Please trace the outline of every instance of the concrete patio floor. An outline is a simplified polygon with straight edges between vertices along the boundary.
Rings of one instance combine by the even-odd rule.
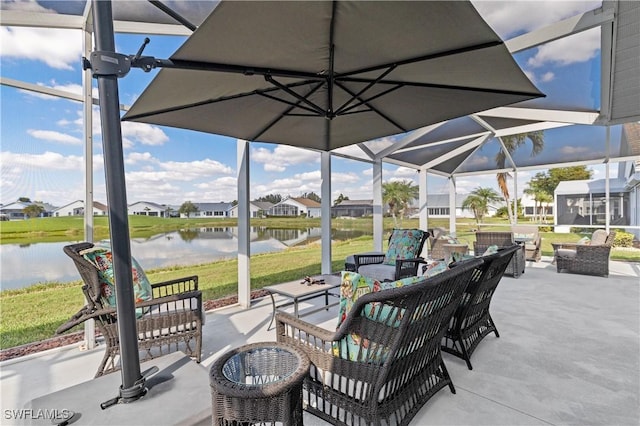
[[[501,336],[489,335],[472,355],[473,371],[468,371],[464,361],[444,353],[444,359],[457,391],[455,395],[444,388],[424,406],[411,423],[419,425],[640,425],[640,263],[612,262],[609,279],[563,273],[558,274],[548,258],[539,263],[527,262],[526,273],[518,279],[504,277],[493,299],[491,312]],[[0,363],[0,424],[13,424],[7,410],[21,409],[31,400],[92,379],[104,349],[101,345],[91,351],[80,351],[77,344]],[[275,340],[275,330],[266,331],[271,313],[271,303],[269,297],[257,300],[248,311],[235,306],[208,312],[203,339],[202,375],[208,376],[208,370],[214,359],[230,348],[253,342]],[[336,312],[334,308],[305,317],[307,321],[329,328],[335,327]],[[308,425],[323,425],[327,423],[305,412],[304,422]],[[323,302],[321,298],[306,304]]]

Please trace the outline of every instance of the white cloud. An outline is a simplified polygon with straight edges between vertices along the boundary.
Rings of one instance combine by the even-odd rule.
[[[582,146],[565,146],[560,149],[560,153],[567,155],[572,155],[591,152],[590,151],[592,150],[588,147]]]
[[[48,151],[42,154],[33,154],[15,153],[4,151],[0,153],[0,164],[3,171],[3,176],[5,168],[10,168],[23,167],[32,169],[36,167],[40,169],[57,170],[84,170],[84,161],[82,156],[64,156],[61,154]]]
[[[506,1],[494,1],[472,0],[473,5],[487,22],[502,39],[507,40],[515,36],[576,15],[600,7],[602,0],[563,1],[552,0],[522,1],[509,1],[507,6]]]
[[[528,65],[535,68],[550,64],[563,66],[575,63],[588,61],[596,56],[600,46],[600,30],[597,28],[554,41],[539,47],[537,53],[527,61]]]
[[[2,26],[0,30],[0,54],[3,58],[22,59],[41,61],[53,68],[71,70],[75,68],[79,69],[82,52],[82,36],[80,30],[18,27],[8,27]]]
[[[287,166],[317,162],[321,161],[319,153],[310,150],[284,145],[278,145],[272,150],[263,147],[253,148],[250,155],[252,161],[263,164],[265,171],[270,171],[281,172],[285,171]]]
[[[555,74],[552,72],[547,72],[541,76],[541,81],[543,82],[547,82],[551,81],[555,79]]]
[[[132,152],[127,155],[125,161],[126,164],[131,165],[142,163],[153,162],[157,162],[157,160],[148,152],[141,153],[137,152]]]
[[[63,133],[55,131],[47,130],[38,130],[30,129],[26,132],[35,138],[48,141],[53,142],[59,143],[67,145],[82,145],[82,140],[76,137]]]
[[[188,162],[165,162],[160,164],[161,168],[167,171],[181,174],[192,177],[202,177],[211,176],[219,174],[233,174],[234,170],[228,166],[221,163],[215,160],[207,159],[199,160]]]
[[[168,141],[169,139],[161,128],[144,123],[126,122],[122,122],[121,129],[122,127],[122,132],[123,142],[126,138],[128,142],[132,143],[138,142],[144,145],[151,145],[153,146],[162,145]]]

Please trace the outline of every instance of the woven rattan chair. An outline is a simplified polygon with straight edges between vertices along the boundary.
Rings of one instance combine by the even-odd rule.
[[[474,252],[475,256],[481,256],[490,246],[494,245],[500,248],[504,248],[509,247],[515,244],[514,236],[513,232],[499,231],[478,231],[476,234],[476,240],[474,243]],[[525,249],[524,245],[521,245],[521,250],[515,253],[512,258],[505,271],[505,275],[510,275],[518,279],[525,271]]]
[[[394,281],[405,277],[416,276],[419,264],[424,260],[420,257],[425,242],[429,236],[428,232],[417,229],[394,229],[389,238],[389,249],[387,253],[378,253],[374,252],[357,254],[348,257],[345,263],[354,265],[350,269],[358,272],[363,275],[377,279],[381,281]],[[400,250],[398,257],[393,259],[393,264],[389,264],[385,263],[392,249],[395,240],[400,240],[405,237],[408,232],[417,240],[417,244],[413,245],[411,250]]]
[[[537,262],[541,261],[541,238],[539,234],[539,230],[537,226],[523,225],[512,225],[511,230],[514,234],[515,240],[521,241],[525,246],[525,259]]]
[[[387,424],[406,425],[435,393],[447,385],[454,394],[455,389],[442,359],[441,342],[447,327],[473,272],[483,262],[478,257],[460,262],[454,267],[430,278],[425,278],[412,285],[382,290],[361,295],[346,315],[337,331],[333,332],[308,323],[282,312],[277,313],[277,341],[298,347],[306,352],[312,362],[310,374],[305,380],[306,410],[333,424]],[[340,342],[348,336],[355,336],[356,348],[345,348]],[[355,355],[356,360],[350,360],[349,355]]]
[[[564,248],[560,248],[556,250],[555,257],[557,272],[563,271],[580,274],[601,276],[608,277],[609,273],[609,261],[610,253],[615,237],[615,231],[610,231],[603,244],[593,244],[593,240],[597,241],[596,237],[596,233],[606,231],[600,230],[594,231],[594,237],[590,245],[576,245],[574,249]]]
[[[142,361],[179,349],[200,363],[201,357],[203,313],[201,293],[198,289],[197,275],[151,285],[153,299],[136,304],[136,308],[147,312],[136,320],[139,348]],[[60,334],[89,319],[95,319],[98,329],[104,338],[106,346],[106,351],[96,373],[95,378],[120,369],[118,361],[120,351],[117,322],[116,309],[106,305],[101,293],[101,287],[98,269],[95,265],[84,258],[80,253],[95,246],[91,243],[85,242],[66,246],[62,249],[74,262],[84,282],[82,288],[88,304],[55,332]]]
[[[490,304],[494,293],[507,267],[515,253],[521,251],[521,247],[515,243],[512,247],[501,249],[496,253],[482,257],[484,263],[475,270],[469,284],[451,321],[442,341],[442,350],[465,360],[468,370],[472,369],[470,358],[478,344],[490,333],[494,332],[496,337],[500,337],[495,324],[490,314]]]

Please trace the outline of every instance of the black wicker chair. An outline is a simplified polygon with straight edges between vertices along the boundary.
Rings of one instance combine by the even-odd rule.
[[[425,243],[429,236],[428,232],[417,229],[394,229],[389,237],[389,247],[391,247],[395,236],[401,237],[403,233],[411,232],[419,239],[414,251],[405,257],[395,259],[395,265],[390,265],[384,264],[386,253],[374,252],[356,254],[348,257],[345,263],[347,270],[356,271],[363,275],[377,279],[381,281],[393,281],[404,278],[417,275],[418,266],[423,260],[420,256]]]
[[[198,288],[198,280],[197,275],[151,285],[153,299],[136,304],[136,308],[145,309],[146,313],[137,319],[136,323],[141,361],[149,359],[179,349],[200,363],[201,357],[203,313],[202,296]],[[120,369],[118,361],[120,351],[117,322],[116,309],[105,304],[101,294],[100,281],[97,267],[83,257],[80,253],[95,246],[91,243],[84,242],[66,246],[62,249],[74,262],[84,282],[83,289],[87,304],[67,322],[59,327],[55,334],[60,334],[89,319],[95,319],[99,332],[103,335],[106,345],[106,351],[96,373],[95,378]]]
[[[359,297],[335,333],[305,322],[283,312],[277,312],[277,342],[290,344],[306,352],[312,363],[310,374],[305,380],[306,410],[333,424],[387,424],[406,425],[435,393],[447,385],[454,394],[455,389],[442,359],[441,342],[448,325],[474,270],[482,264],[482,259],[474,258],[460,262],[449,270],[411,285],[365,294]],[[349,352],[356,355],[357,362],[347,359],[339,342],[347,336],[356,334],[359,347]],[[376,313],[371,317],[372,308]],[[336,346],[340,354],[335,354]],[[386,316],[384,306],[388,307]]]
[[[475,233],[477,239],[474,243],[474,256],[480,256],[485,252],[489,246],[495,245],[499,248],[511,247],[515,242],[514,236],[513,232],[499,231],[479,231]],[[523,243],[521,246],[521,250],[515,253],[505,271],[505,275],[510,275],[518,279],[525,271],[525,247]]]
[[[442,341],[442,350],[465,360],[468,370],[472,369],[470,358],[474,350],[484,337],[493,332],[499,337],[498,331],[490,313],[490,304],[494,293],[505,271],[513,256],[522,249],[518,244],[500,250],[494,254],[482,257],[484,263],[474,271],[468,286],[452,319]]]

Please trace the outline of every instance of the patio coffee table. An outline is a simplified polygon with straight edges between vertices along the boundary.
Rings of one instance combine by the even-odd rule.
[[[240,425],[256,423],[264,424],[303,425],[302,404],[302,383],[310,368],[310,360],[304,352],[292,346],[275,342],[262,342],[242,346],[227,352],[214,362],[210,370],[210,382],[212,402],[212,425]]]
[[[315,281],[320,281],[324,280],[324,283],[314,283],[312,284],[302,283],[304,279],[263,287],[269,292],[273,307],[272,317],[267,330],[270,330],[275,318],[276,310],[280,308],[293,305],[294,309],[294,316],[297,318],[311,314],[323,310],[327,310],[331,307],[337,305],[339,301],[329,304],[329,296],[339,297],[339,294],[330,291],[340,287],[341,283],[341,275],[325,274],[309,277]],[[310,310],[305,310],[304,314],[299,313],[298,303],[304,301],[323,296],[325,297],[325,304],[323,307]],[[277,305],[274,296],[276,294],[292,299],[284,303]]]

